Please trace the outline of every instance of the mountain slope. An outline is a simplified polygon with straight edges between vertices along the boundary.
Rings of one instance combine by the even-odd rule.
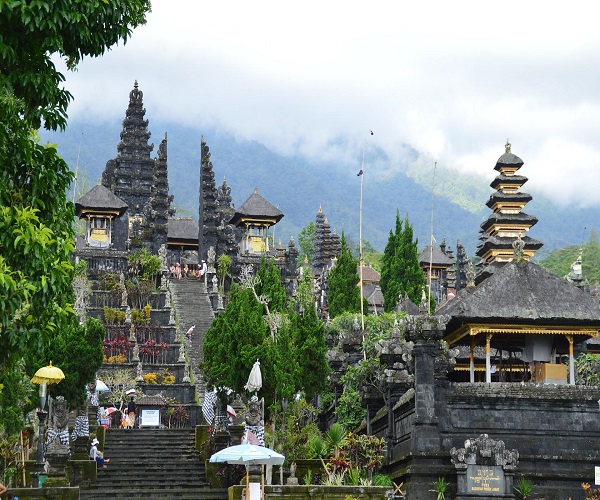
[[[215,130],[204,130],[203,134],[210,149],[216,182],[219,186],[225,177],[231,189],[235,206],[241,205],[257,186],[262,195],[284,212],[285,216],[275,228],[275,239],[287,243],[292,235],[295,239],[300,229],[314,219],[321,205],[332,228],[342,231],[356,244],[359,234],[360,177],[355,176],[360,167],[360,158],[355,164],[311,161],[304,158],[278,155],[259,143],[239,140],[226,133]],[[408,215],[422,248],[429,242],[432,203],[430,174],[415,175],[415,165],[395,165],[386,169],[386,158],[378,151],[377,166],[365,175],[363,189],[363,238],[381,251],[394,224],[396,210]],[[455,248],[457,238],[465,245],[470,256],[474,254],[480,224],[490,214],[484,202],[492,191],[486,180],[441,170],[436,173],[434,234],[438,243],[445,237],[449,245]],[[171,123],[150,123],[149,128],[153,133],[151,140],[156,146],[168,130],[169,187],[180,215],[198,217],[198,200],[201,132],[193,128]],[[72,121],[64,134],[41,132],[42,140],[58,144],[59,153],[75,171],[80,143],[79,171],[86,173],[89,190],[100,178],[106,162],[115,156],[121,128],[121,120],[108,123],[91,124]],[[533,201],[525,208],[527,212],[538,217],[541,221],[532,230],[532,236],[544,242],[546,251],[580,241],[583,225],[592,228],[598,210],[566,209],[555,207],[550,201],[536,194]]]

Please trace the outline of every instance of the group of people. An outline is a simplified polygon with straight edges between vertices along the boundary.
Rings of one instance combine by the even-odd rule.
[[[190,278],[195,277],[198,279],[202,279],[206,273],[207,269],[207,265],[204,259],[200,264],[195,267],[195,269],[189,267],[188,264],[184,264],[183,269],[179,263],[171,264],[169,269],[170,271],[170,278],[175,279]]]
[[[98,450],[98,446],[99,442],[97,438],[94,438],[91,443],[91,446],[89,454],[91,460],[95,460],[99,468],[107,468],[107,465],[110,461],[110,459],[104,457],[103,452]],[[130,400],[127,405],[126,416],[124,426],[126,428],[133,429],[135,425],[137,406],[133,396],[130,396]]]

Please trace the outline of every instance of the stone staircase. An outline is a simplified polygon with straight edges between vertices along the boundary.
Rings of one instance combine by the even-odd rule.
[[[122,429],[111,429],[106,433],[105,456],[111,460],[106,469],[99,469],[97,482],[86,489],[81,489],[80,496],[81,500],[120,499],[167,499],[196,500],[200,499],[215,500],[224,500],[228,498],[227,489],[211,489],[205,479],[204,465],[195,450],[193,429],[163,429],[159,430],[141,429],[128,430]]]
[[[171,280],[169,286],[172,297],[172,307],[174,307],[182,335],[186,333],[191,326],[196,325],[190,342],[186,341],[186,351],[193,375],[197,395],[199,401],[203,400],[205,388],[203,377],[199,369],[199,365],[203,360],[203,348],[204,336],[214,319],[214,315],[209,296],[203,281],[193,278]]]

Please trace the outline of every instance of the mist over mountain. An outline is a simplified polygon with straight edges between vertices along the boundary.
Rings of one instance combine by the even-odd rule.
[[[286,214],[275,227],[275,239],[285,244],[312,220],[321,205],[332,229],[343,232],[356,244],[359,237],[360,178],[357,174],[361,168],[362,158],[354,160],[322,161],[278,154],[256,142],[241,140],[222,130],[198,130],[192,127],[151,121],[149,125],[155,150],[166,132],[168,136],[169,191],[173,194],[178,216],[198,217],[200,142],[202,134],[209,147],[217,186],[225,179],[231,188],[234,205],[240,206],[257,187],[260,194]],[[398,209],[402,218],[407,214],[422,249],[430,240],[432,205],[434,210],[433,233],[438,244],[444,238],[454,250],[458,238],[465,246],[469,256],[473,256],[479,234],[479,226],[491,213],[484,203],[492,192],[488,178],[462,175],[439,167],[433,172],[433,162],[424,165],[421,155],[407,156],[405,163],[391,165],[389,159],[379,150],[369,150],[366,157],[363,181],[363,239],[369,241],[378,251],[383,251]],[[64,133],[40,132],[41,140],[57,144],[59,153],[75,171],[78,165],[77,197],[95,185],[101,177],[106,162],[116,156],[122,120],[102,123],[72,120]],[[598,210],[559,207],[546,198],[536,194],[525,185],[524,190],[535,197],[524,210],[541,221],[531,229],[531,235],[545,244],[539,256],[547,255],[550,250],[581,242],[585,226],[589,232],[596,221]],[[490,158],[491,173],[497,158]],[[432,201],[432,185],[435,179],[435,195]]]

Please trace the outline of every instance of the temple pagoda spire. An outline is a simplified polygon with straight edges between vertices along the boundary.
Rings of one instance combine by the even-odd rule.
[[[117,157],[108,161],[102,176],[102,184],[128,205],[127,219],[121,222],[128,227],[115,229],[127,232],[131,249],[144,247],[156,252],[159,246],[166,243],[167,237],[166,221],[171,210],[170,205],[171,200],[168,193],[166,135],[156,160],[149,157],[155,145],[148,143],[151,134],[148,130],[148,120],[144,118],[146,111],[143,106],[143,93],[135,80],[134,87],[130,92],[128,104],[117,150]]]
[[[199,228],[200,232],[199,237],[199,254],[201,258],[206,259],[209,248],[212,247],[216,252],[218,243],[217,228],[219,224],[217,208],[217,200],[218,196],[210,151],[202,135],[201,140],[201,156],[199,206]]]
[[[505,152],[498,160],[494,167],[499,173],[489,186],[496,190],[490,197],[486,204],[493,212],[485,222],[481,224],[481,235],[476,254],[481,258],[485,266],[492,264],[500,264],[512,261],[514,254],[513,242],[520,238],[523,242],[523,259],[529,260],[543,244],[539,241],[525,235],[537,222],[537,218],[521,211],[532,198],[529,194],[520,192],[521,187],[527,182],[527,178],[517,173],[525,162],[511,152],[511,144],[507,141],[505,147]]]

